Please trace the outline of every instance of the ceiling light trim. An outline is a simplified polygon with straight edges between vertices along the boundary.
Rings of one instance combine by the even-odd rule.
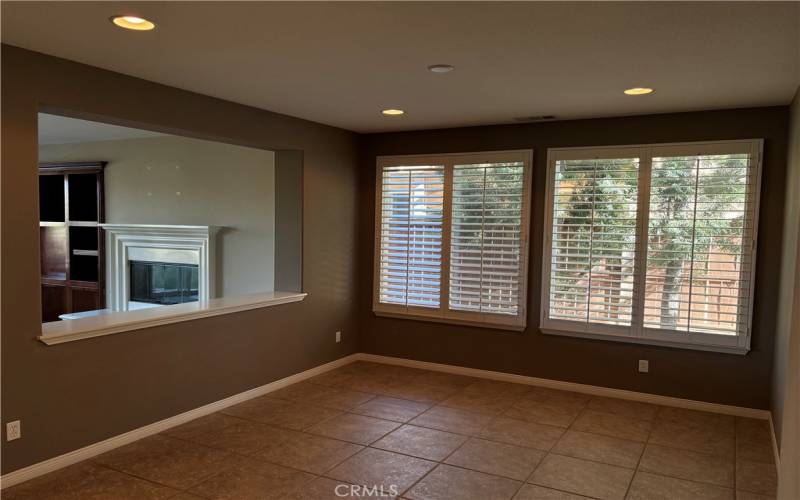
[[[633,87],[623,90],[624,94],[631,96],[648,95],[654,93],[654,89],[650,87]]]
[[[135,31],[149,31],[155,29],[155,23],[143,17],[131,15],[126,15],[115,15],[110,17],[109,20],[116,26],[123,29]]]

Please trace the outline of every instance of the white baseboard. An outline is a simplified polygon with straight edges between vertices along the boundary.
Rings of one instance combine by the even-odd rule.
[[[12,486],[93,457],[138,440],[245,401],[274,391],[333,369],[350,363],[358,359],[358,354],[353,354],[296,374],[275,381],[174,416],[79,449],[29,466],[9,473],[0,477],[0,489]]]
[[[762,419],[770,419],[770,412],[765,410],[734,406],[631,391],[549,379],[450,365],[419,361],[415,360],[362,353],[354,355],[361,360],[424,369],[474,377],[531,385],[601,396],[610,397],[667,406],[711,412],[743,417]]]
[[[228,407],[265,394],[347,364],[359,360],[423,369],[482,378],[578,392],[598,396],[611,397],[668,406],[713,412],[737,416],[769,420],[777,464],[778,453],[770,411],[670,397],[562,381],[442,364],[362,353],[356,353],[319,366],[171,417],[79,449],[12,472],[0,477],[0,488],[9,487],[93,457],[119,447]]]

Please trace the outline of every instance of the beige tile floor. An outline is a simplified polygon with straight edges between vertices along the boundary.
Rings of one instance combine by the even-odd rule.
[[[361,498],[379,492],[412,500],[575,499],[767,499],[776,496],[776,475],[767,422],[533,387],[372,363],[357,362],[134,443],[89,460],[3,491],[3,499],[293,499],[325,500],[346,497]],[[367,485],[370,489],[351,489],[351,485]]]

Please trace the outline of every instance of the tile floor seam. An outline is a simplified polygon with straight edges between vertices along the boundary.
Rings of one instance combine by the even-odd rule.
[[[551,446],[551,448],[547,450],[541,448],[537,448],[529,445],[517,443],[510,443],[506,441],[502,441],[495,438],[490,437],[477,434],[474,437],[485,440],[490,441],[494,443],[505,444],[522,447],[528,449],[549,453],[550,451],[555,445]],[[545,424],[537,424],[540,425],[547,425]],[[564,428],[558,428],[563,429]]]
[[[531,482],[532,479],[536,471],[540,468],[547,458],[551,455],[561,456],[548,451],[537,465],[524,482],[523,485],[530,484],[538,487],[555,490],[569,494],[596,500],[603,500],[595,497],[579,494],[574,492],[553,487],[549,486],[544,486]]]
[[[526,485],[534,473],[545,459],[550,452],[544,452],[543,456],[540,458],[539,462],[535,465],[531,471],[525,478],[521,480],[521,484],[510,498],[513,500]]]
[[[579,415],[574,419],[572,423],[567,429],[591,434],[637,442],[643,444],[647,445],[647,440],[652,432],[654,426],[655,418],[653,420],[649,420],[625,415],[621,416],[616,414],[600,410],[589,408],[587,401],[587,406],[583,408]],[[642,422],[646,422],[650,424],[647,431],[647,438],[643,441],[638,441],[633,439],[621,437],[617,435],[606,434],[589,430],[576,429],[575,426],[580,417],[590,411],[612,417],[621,417],[630,420]],[[657,404],[657,413],[660,412],[661,406]]]
[[[396,454],[419,460],[436,463],[433,467],[417,480],[408,488],[401,493],[397,495],[397,498],[401,497],[416,485],[420,480],[426,476],[440,465],[440,463],[433,460],[425,459],[404,453],[385,450],[369,446],[365,446],[362,450],[348,457],[338,464],[317,476],[335,481],[339,481],[346,484],[352,484],[347,481],[339,479],[330,475],[325,475],[349,459],[361,453],[366,449],[370,449],[392,454]]]
[[[181,492],[188,492],[189,489],[224,471],[219,471],[215,472],[208,476],[203,478],[199,482],[188,487],[184,489],[162,483],[151,479],[147,479],[141,476],[106,465],[95,462],[93,459],[89,459],[94,463],[108,469],[137,479],[146,481],[157,485],[162,487],[166,487]]]
[[[316,477],[323,477],[321,473],[309,471],[256,456],[256,455],[270,447],[272,445],[267,445],[257,450],[250,455],[198,443],[182,438],[174,437],[177,439],[227,453],[242,458],[268,464],[274,465],[292,470],[296,472],[314,475]],[[328,472],[356,454],[367,448],[367,446],[335,438],[314,434],[304,431],[293,430],[289,429],[293,432],[307,436],[328,439],[345,444],[354,444],[362,447],[362,449],[344,458],[323,472]],[[198,483],[191,486],[183,490],[170,486],[170,488],[185,492],[194,487],[222,473],[236,465],[232,465],[224,470],[218,471],[205,478]],[[117,471],[136,477],[137,476],[121,471]],[[154,483],[163,486],[167,486],[160,483]],[[107,468],[111,467],[103,466]]]
[[[734,492],[735,491],[742,491],[759,495],[766,496],[772,498],[777,498],[774,496],[769,494],[765,494],[762,492],[752,490],[741,487],[739,487],[735,480]],[[758,464],[759,464],[759,462],[747,461],[746,460],[742,462],[746,462]],[[734,473],[734,477],[738,476]]]
[[[686,452],[694,453],[708,457],[720,459],[725,459],[726,457],[724,455],[699,451],[695,449],[685,448],[657,443],[648,442],[643,444],[675,450]],[[732,457],[728,457],[729,461],[733,462],[734,459]]]
[[[734,481],[734,486],[726,486],[715,483],[673,475],[659,471],[658,472],[651,470],[645,470],[641,469],[637,466],[636,473],[641,472],[649,474],[657,475],[663,477],[700,484],[713,486],[726,489],[733,490],[737,489],[735,485],[735,478]],[[682,450],[675,448],[670,448],[682,451],[691,451],[689,450]],[[734,468],[734,479],[736,475]],[[662,446],[660,445],[654,445],[657,446]],[[741,490],[744,491],[749,491],[747,490]]]
[[[341,415],[342,414],[347,412],[345,411],[333,408],[310,404],[270,397],[269,399],[277,400],[290,403],[301,404],[314,407],[338,411],[339,413],[325,418],[306,427],[299,429],[283,426],[275,423],[258,420],[244,416],[240,416],[224,413],[227,408],[220,410],[215,413],[220,413],[226,416],[237,418],[245,421],[267,425],[287,430],[298,431],[296,432],[304,431],[318,424]]]
[[[380,394],[370,393],[364,393],[372,396],[371,398],[350,408],[345,409],[345,408],[328,405],[315,402],[311,402],[301,399],[296,399],[284,398],[273,396],[269,396],[269,393],[260,397],[265,397],[290,403],[300,404],[344,412],[349,412],[356,407],[369,402],[381,396]],[[325,387],[330,389],[330,387],[320,386],[321,387]]]
[[[172,486],[166,485],[153,480],[149,479],[124,471],[116,469],[107,465],[96,462],[93,457],[85,461],[92,463],[92,464],[96,466],[130,477],[143,481],[156,486],[169,488],[177,492],[173,497],[183,492],[186,492],[186,490]]]
[[[304,470],[263,459],[245,455],[238,454],[231,452],[240,457],[264,464],[273,465],[284,468],[289,469],[295,473],[304,474],[314,476],[314,478],[308,481],[308,483],[322,476],[320,474]],[[207,497],[199,493],[189,491],[194,488],[234,468],[237,465],[230,465],[224,469],[216,472],[206,477],[197,483],[190,486],[185,489],[179,490],[180,492],[189,494],[210,500],[213,500],[212,497]]]
[[[226,448],[211,445],[201,442],[192,440],[191,438],[179,437],[180,436],[163,435],[166,437],[194,445],[200,446],[238,456],[248,458],[255,458],[255,454],[256,454],[264,450],[271,445],[266,445],[263,447],[257,449],[251,454],[246,454]],[[260,422],[248,421],[246,422],[259,423],[263,425],[268,426],[282,430],[286,430],[297,433],[304,433],[306,432],[281,427],[271,424],[265,424]],[[232,426],[227,426],[216,430],[211,430],[200,434],[198,437],[225,429]]]
[[[604,462],[600,460],[581,457],[569,455],[562,453],[552,451],[548,453],[560,457],[575,459],[593,463],[598,464],[630,470],[636,472],[635,468],[629,466],[625,466],[607,462]]]
[[[655,414],[653,418],[653,425],[650,426],[648,433],[647,439],[645,440],[643,448],[635,469],[634,470],[634,475],[632,476],[627,488],[624,498],[627,499],[630,494],[630,490],[636,477],[639,472],[642,459],[647,449],[649,442],[651,436],[657,420],[662,410],[663,406],[657,406]]]
[[[404,492],[397,496],[403,496],[404,494],[409,492],[421,481],[435,470],[444,463],[444,461],[451,456],[467,442],[470,438],[468,437],[463,443],[440,461],[433,467],[416,481],[408,488]]]
[[[492,416],[449,407],[443,407],[446,408],[453,409],[466,412],[478,416],[489,417],[490,419],[475,434],[469,433],[465,433],[433,427],[418,423],[414,423],[412,421],[440,405],[434,405],[406,422],[402,422],[391,420],[385,418],[372,416],[349,412],[347,412],[355,415],[366,416],[394,423],[398,423],[402,426],[407,425],[454,434],[462,436],[473,437],[478,437],[481,431],[483,431],[494,419],[502,416],[503,415]],[[539,424],[543,426],[548,424]],[[492,439],[484,438],[483,439],[491,440]]]
[[[472,472],[483,474],[502,479],[504,479],[525,483],[525,481],[483,471],[455,464],[446,463],[446,460],[465,444],[470,439],[467,439],[457,448],[451,452],[441,460],[436,460],[422,457],[403,452],[379,448],[372,446],[373,443],[364,447],[379,451],[401,455],[411,458],[436,463],[434,467],[416,481],[407,489],[400,496],[410,491],[417,483],[423,479],[440,465],[448,466]],[[532,448],[526,448],[538,451],[543,451]],[[332,479],[339,480],[332,477],[326,476]],[[502,444],[509,444],[507,443],[499,443]]]
[[[589,434],[593,436],[597,436],[608,439],[624,441],[628,443],[633,443],[645,446],[647,443],[641,441],[637,441],[632,439],[619,437],[615,436],[611,436],[594,432],[575,429],[567,428],[564,433],[565,436],[569,431],[576,433]],[[670,448],[672,447],[661,445],[653,445],[656,446],[660,446]],[[677,449],[676,447],[671,449]]]
[[[665,478],[688,482],[705,486],[711,486],[717,488],[728,490],[735,492],[736,490],[735,488],[728,486],[722,486],[718,484],[715,484],[682,477],[673,476],[666,474],[658,472],[646,471],[641,471],[637,470],[636,473],[641,472],[647,474],[658,476]],[[758,493],[745,490],[740,491],[747,491],[753,493]]]
[[[538,465],[534,469],[528,477],[523,483],[523,487],[526,485],[530,485],[542,488],[549,489],[584,498],[592,499],[597,500],[603,500],[596,497],[594,497],[577,493],[551,486],[542,486],[531,482],[532,477],[536,471],[550,454],[551,453],[547,453],[542,459]]]

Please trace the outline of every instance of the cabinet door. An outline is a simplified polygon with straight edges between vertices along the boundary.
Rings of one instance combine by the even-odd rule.
[[[42,284],[42,322],[59,321],[59,315],[69,312],[68,309],[68,289],[64,286],[48,285]]]
[[[94,310],[101,308],[98,299],[99,295],[97,290],[76,288],[71,288],[72,308],[72,312],[80,312]]]

